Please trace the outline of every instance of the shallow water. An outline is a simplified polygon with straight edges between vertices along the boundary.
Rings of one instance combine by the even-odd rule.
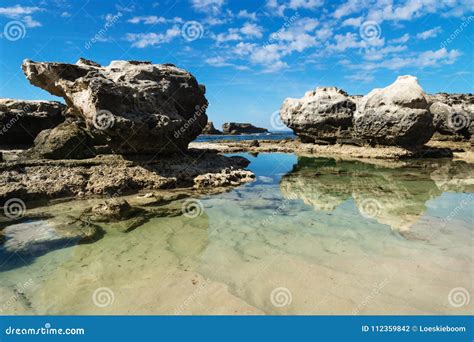
[[[13,254],[4,252],[9,238],[4,242],[0,275],[0,311],[9,314],[462,314],[472,313],[474,300],[468,300],[473,293],[473,227],[474,171],[472,165],[461,162],[433,161],[371,164],[322,158],[309,158],[274,153],[255,156],[243,155],[252,161],[249,167],[257,174],[257,181],[221,194],[207,196],[199,199],[203,209],[190,216],[156,217],[131,232],[121,232],[120,223],[100,224],[107,234],[94,243],[59,248],[57,243],[45,246],[39,253]],[[98,200],[65,202],[36,210],[50,213],[59,217],[80,212]],[[169,206],[181,207],[185,200],[178,200]],[[42,229],[38,240],[50,232]],[[35,221],[26,227],[42,226]]]
[[[275,140],[290,139],[294,139],[297,137],[290,131],[277,131],[273,132],[254,134],[230,135],[201,135],[194,141],[199,142],[212,142],[224,140],[244,141],[249,140]]]

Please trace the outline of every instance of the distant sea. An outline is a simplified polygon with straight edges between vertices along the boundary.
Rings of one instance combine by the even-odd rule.
[[[243,141],[248,140],[275,140],[290,139],[294,139],[297,137],[290,131],[280,131],[276,132],[272,132],[255,134],[231,135],[201,135],[197,137],[196,142],[209,142],[227,140]]]

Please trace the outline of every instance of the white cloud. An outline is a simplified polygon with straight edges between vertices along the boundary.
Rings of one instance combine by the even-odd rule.
[[[222,56],[218,56],[216,57],[208,58],[204,61],[208,64],[212,66],[217,67],[231,66],[232,64],[226,61],[225,58],[221,57]]]
[[[350,0],[340,6],[334,11],[333,16],[336,18],[341,18],[349,15],[354,13],[358,13],[363,7],[364,5],[363,0]]]
[[[125,39],[130,42],[132,42],[132,47],[143,48],[171,42],[175,37],[181,36],[181,30],[177,27],[172,28],[168,29],[163,33],[140,33],[136,34],[128,33]]]
[[[137,24],[142,23],[147,25],[151,25],[156,24],[166,23],[166,19],[163,17],[159,17],[152,15],[154,16],[137,16],[132,18],[127,21],[130,23]]]
[[[18,18],[25,15],[29,15],[34,13],[36,12],[43,11],[43,9],[38,7],[25,7],[18,5],[11,7],[0,7],[0,15],[12,18]]]
[[[240,10],[237,15],[237,17],[242,18],[244,18],[252,20],[257,20],[257,16],[255,12],[249,12],[246,10]]]
[[[65,11],[61,13],[61,17],[71,17],[71,14],[69,12]]]
[[[246,22],[240,30],[240,32],[247,36],[253,37],[260,38],[263,36],[263,32],[262,34],[263,28],[260,26],[252,23]]]
[[[421,67],[434,66],[440,64],[451,64],[455,62],[457,58],[461,55],[459,51],[455,49],[448,51],[445,47],[436,51],[427,51],[422,53],[417,57],[416,61],[416,65]]]
[[[32,14],[43,11],[44,9],[37,7],[28,7],[18,5],[10,7],[0,7],[0,16],[4,16],[8,18],[17,19],[23,21],[26,27],[31,28],[38,27],[42,26],[40,22],[33,19]]]
[[[354,49],[375,47],[379,47],[385,44],[384,38],[378,38],[368,41],[360,39],[360,36],[356,34],[348,31],[345,35],[339,34],[335,36],[335,44],[329,44],[328,48],[332,50],[341,52],[350,49]]]
[[[362,24],[363,18],[364,17],[357,17],[355,18],[349,18],[343,21],[342,24],[343,28],[345,26],[349,26],[358,27]]]
[[[240,30],[236,28],[231,28],[226,32],[220,33],[216,35],[211,36],[218,44],[233,41],[238,41],[242,40],[242,36],[239,34]]]
[[[384,21],[397,21],[410,20],[434,13],[441,12],[442,15],[461,15],[466,12],[472,11],[472,0],[448,0],[444,1],[430,0],[407,0],[396,3],[392,0],[349,0],[337,7],[333,14],[334,17],[339,19],[353,14],[363,12],[367,13],[367,20],[372,20],[380,23]]]
[[[180,24],[184,22],[184,20],[183,19],[179,17],[175,17],[170,19],[165,18],[160,16],[160,17],[152,15],[153,16],[136,16],[128,20],[127,22],[134,24],[138,24],[142,23],[146,25],[152,25],[169,23]]]
[[[440,33],[442,32],[441,26],[440,28],[439,26],[434,28],[417,34],[416,37],[416,38],[424,40],[435,37]]]
[[[266,7],[272,12],[278,15],[283,16],[286,10],[290,9],[295,11],[299,9],[307,9],[309,10],[318,8],[324,4],[324,0],[282,0],[284,1],[278,0],[267,0]]]
[[[461,54],[458,50],[453,50],[449,51],[444,48],[434,51],[431,50],[405,57],[395,56],[391,58],[387,58],[382,61],[378,61],[375,63],[368,63],[359,65],[353,64],[347,64],[347,68],[362,70],[371,70],[382,69],[397,70],[409,68],[418,68],[433,67],[450,64],[453,64]]]
[[[30,16],[26,16],[22,18],[22,20],[25,24],[26,27],[30,28],[39,27],[43,25],[39,22],[35,20]]]
[[[223,6],[225,1],[223,0],[191,0],[192,5],[195,10],[203,12],[212,14],[216,14],[220,12],[222,7]]]
[[[398,38],[393,39],[389,41],[389,43],[393,43],[398,44],[398,43],[403,44],[407,42],[410,38],[410,35],[407,33],[404,34],[404,35]]]

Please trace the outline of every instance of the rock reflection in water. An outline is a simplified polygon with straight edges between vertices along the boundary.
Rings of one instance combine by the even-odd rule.
[[[415,162],[404,165],[383,164],[373,165],[359,162],[328,159],[297,158],[292,155],[272,153],[252,158],[251,168],[260,178],[255,182],[224,193],[201,197],[202,211],[197,215],[177,215],[187,197],[126,197],[127,201],[153,215],[142,224],[130,230],[129,220],[112,222],[95,219],[104,232],[103,238],[93,243],[52,250],[19,267],[0,271],[0,312],[10,314],[345,314],[467,314],[473,311],[473,301],[461,307],[449,306],[448,295],[453,288],[463,287],[472,295],[472,215],[467,207],[457,210],[459,203],[473,195],[458,192],[471,191],[472,180],[470,166],[454,162]],[[97,204],[95,200],[64,203],[29,210],[28,215],[38,211],[56,217],[48,222],[57,222],[64,214],[79,217]],[[110,305],[100,307],[94,304],[94,293],[104,287],[114,295]],[[370,218],[372,212],[362,211],[362,204],[373,198],[385,210]],[[278,307],[272,294],[277,289],[282,290],[288,300]],[[385,224],[410,229],[395,235]],[[457,216],[443,224],[443,217],[455,211]]]
[[[291,172],[282,177],[280,184],[281,191],[286,198],[299,198],[316,210],[331,212],[346,201],[352,198],[361,215],[367,218],[373,218],[382,224],[388,225],[393,229],[402,233],[408,232],[411,226],[416,223],[426,210],[426,202],[441,195],[443,191],[461,192],[466,191],[474,191],[474,168],[470,165],[463,162],[446,162],[414,161],[398,167],[389,164],[383,165],[370,164],[357,161],[337,161],[333,159],[303,157],[299,157],[297,163]]]

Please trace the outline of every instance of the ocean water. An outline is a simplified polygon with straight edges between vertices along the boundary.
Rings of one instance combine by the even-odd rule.
[[[199,142],[212,142],[224,140],[246,141],[247,140],[274,140],[291,139],[295,139],[296,135],[289,131],[277,131],[273,132],[264,133],[256,134],[231,135],[201,135],[194,141]]]
[[[119,223],[99,223],[106,233],[102,239],[90,244],[49,244],[25,254],[9,253],[7,246],[16,228],[4,224],[4,238],[0,250],[0,308],[3,314],[246,314],[355,314],[468,314],[473,312],[473,233],[474,173],[472,165],[457,161],[427,161],[366,163],[325,158],[298,157],[292,154],[262,153],[257,156],[242,154],[251,161],[250,167],[257,176],[256,181],[219,194],[195,198],[198,209],[191,214],[172,217],[154,217],[131,232],[123,233]],[[99,200],[60,203],[32,210],[53,215],[52,221],[68,215],[76,215]],[[166,205],[181,209],[187,199],[182,199]],[[36,240],[55,233],[45,230]],[[38,221],[29,223],[38,229],[44,225]],[[136,195],[126,197],[133,204]]]

